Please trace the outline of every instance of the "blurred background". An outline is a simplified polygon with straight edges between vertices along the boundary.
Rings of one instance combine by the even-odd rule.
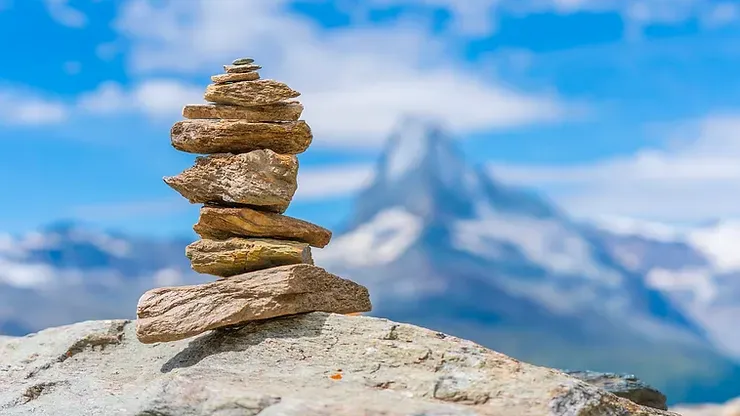
[[[318,265],[369,287],[377,316],[422,325],[465,338],[529,362],[560,368],[633,373],[666,393],[670,403],[723,402],[740,395],[740,176],[740,2],[704,0],[120,0],[0,0],[0,190],[0,334],[22,335],[48,327],[93,319],[134,318],[137,299],[147,288],[210,281],[190,271],[183,247],[196,239],[192,229],[199,211],[161,181],[191,165],[194,157],[171,149],[168,132],[186,103],[200,103],[209,78],[237,57],[251,56],[262,66],[261,77],[281,80],[302,93],[303,117],[314,130],[314,144],[300,158],[299,190],[287,214],[331,228],[335,238],[326,249],[313,251]]]

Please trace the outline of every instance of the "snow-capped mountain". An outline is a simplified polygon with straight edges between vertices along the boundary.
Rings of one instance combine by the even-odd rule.
[[[697,232],[690,238],[677,239],[674,228],[651,226],[649,237],[613,225],[609,230],[582,225],[543,198],[499,183],[468,163],[450,138],[433,121],[412,117],[400,125],[377,164],[374,182],[357,198],[355,212],[326,249],[313,252],[317,264],[369,287],[376,315],[418,324],[470,339],[523,360],[556,367],[634,373],[666,392],[671,403],[720,402],[740,395],[740,368],[712,345],[713,340],[740,345],[740,340],[717,337],[739,299],[734,256],[726,239],[740,240],[726,231]],[[99,231],[73,223],[60,223],[20,237],[0,236],[0,334],[19,335],[45,328],[84,320],[133,317],[139,295],[152,287],[204,282],[212,279],[191,272],[183,249],[195,236],[162,241]],[[705,310],[694,305],[714,305]]]
[[[576,222],[547,201],[535,195],[503,185],[467,163],[450,138],[431,121],[410,117],[400,125],[378,162],[374,181],[358,198],[353,217],[330,245],[314,255],[318,265],[368,286],[378,315],[419,324],[471,339],[524,360],[557,367],[634,372],[668,392],[672,401],[723,400],[740,394],[740,370],[714,348],[702,327],[639,272],[625,266],[599,234]],[[735,388],[716,388],[716,381],[733,383]]]
[[[151,239],[135,238],[98,231],[69,222],[61,222],[20,237],[0,235],[0,334],[21,335],[48,327],[95,319],[132,318],[135,314],[136,303],[143,292],[157,286],[202,282],[208,280],[192,272],[183,253],[187,240],[160,241]]]
[[[737,321],[740,316],[740,258],[737,247],[740,243],[740,221],[732,220],[717,221],[711,224],[695,227],[680,227],[627,219],[610,219],[598,223],[593,235],[602,242],[610,253],[629,269],[644,276],[648,285],[663,292],[689,316],[704,327],[712,340],[730,355],[740,358],[740,333],[737,329]]]

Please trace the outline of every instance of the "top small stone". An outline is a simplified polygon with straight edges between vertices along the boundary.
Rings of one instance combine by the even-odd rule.
[[[235,59],[232,63],[232,65],[238,66],[239,65],[249,65],[254,63],[254,59],[250,58],[237,58],[239,59]]]

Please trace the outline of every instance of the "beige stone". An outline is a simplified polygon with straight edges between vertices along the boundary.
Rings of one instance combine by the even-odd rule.
[[[231,105],[208,104],[188,105],[183,108],[183,117],[190,119],[240,119],[249,122],[295,121],[299,119],[302,113],[304,108],[302,104],[298,102],[282,102],[276,104],[260,106],[252,106],[248,107]]]
[[[171,130],[171,144],[177,149],[184,152],[204,154],[223,153],[243,153],[261,149],[269,149],[281,154],[296,154],[304,152],[312,142],[312,132],[308,124],[302,120],[293,122],[271,123],[256,123],[240,120],[183,120],[174,124]]]
[[[227,84],[214,84],[208,85],[204,96],[206,101],[222,104],[240,105],[244,106],[267,105],[276,103],[300,96],[300,93],[290,88],[284,83],[278,81],[267,79],[261,79],[253,81],[249,81]]]
[[[195,164],[178,175],[164,178],[165,182],[192,203],[214,203],[232,206],[250,206],[265,210],[281,213],[287,209],[297,188],[298,159],[294,156],[278,154],[266,149],[236,155],[222,154],[196,158]]]
[[[246,64],[244,65],[224,65],[224,70],[228,73],[244,73],[257,71],[263,68],[259,65],[251,64]]]
[[[371,304],[367,289],[358,284],[331,274],[318,267],[310,265],[291,265],[262,270],[206,284],[154,289],[147,292],[140,298],[137,309],[137,319],[136,331],[138,339],[143,343],[175,341],[196,335],[212,329],[283,316],[317,311],[343,314],[347,313],[371,311]]]
[[[186,247],[186,255],[191,261],[192,268],[199,273],[209,274],[221,277],[227,277],[273,267],[295,264],[313,264],[310,247],[307,243],[284,240],[268,239],[251,239],[234,237],[226,240],[199,240]]]
[[[302,220],[279,214],[254,210],[249,208],[229,208],[205,206],[200,210],[200,218],[193,228],[202,238],[222,240],[234,237],[258,237],[293,240],[305,242],[315,247],[325,247],[329,242],[332,235],[331,231],[317,225]]]
[[[260,78],[259,72],[246,72],[242,73],[220,74],[211,76],[212,81],[217,84],[221,84],[231,82],[251,81],[256,80]]]

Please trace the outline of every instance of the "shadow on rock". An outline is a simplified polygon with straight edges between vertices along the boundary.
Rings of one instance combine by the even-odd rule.
[[[195,365],[210,356],[226,352],[243,352],[254,346],[258,345],[268,339],[283,338],[294,339],[319,337],[325,329],[325,323],[329,314],[317,312],[316,313],[295,315],[253,322],[243,325],[220,328],[198,337],[189,343],[187,347],[168,360],[159,370],[163,373],[168,373],[179,368],[186,368]]]

